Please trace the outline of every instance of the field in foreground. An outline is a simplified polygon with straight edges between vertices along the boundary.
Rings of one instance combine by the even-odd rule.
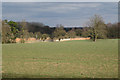
[[[80,41],[76,41],[56,42],[43,42],[35,43],[17,44],[3,44],[3,66],[3,77],[10,78],[35,78],[60,78],[117,78],[118,72],[118,40],[112,39],[108,39],[106,40],[99,40],[96,42],[95,43],[89,40]]]

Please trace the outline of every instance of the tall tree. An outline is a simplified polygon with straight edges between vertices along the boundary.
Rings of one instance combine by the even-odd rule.
[[[108,23],[107,26],[107,30],[108,32],[107,37],[110,38],[118,38],[119,30],[120,32],[119,28],[118,23],[113,23],[115,24]]]
[[[10,25],[11,37],[11,43],[15,43],[15,39],[18,37],[19,29],[18,24],[17,23],[13,21],[6,22],[8,23],[6,24]]]
[[[25,20],[22,20],[21,24],[20,37],[20,39],[21,37],[24,42],[24,39],[28,39],[29,37],[28,29],[27,28],[27,24]]]
[[[63,26],[61,25],[57,25],[57,27],[54,32],[54,34],[53,32],[54,37],[59,39],[59,41],[65,37],[66,31],[65,31]]]
[[[69,37],[70,38],[74,38],[76,35],[76,33],[74,29],[71,30],[67,32],[67,33]]]
[[[11,40],[10,36],[11,38],[10,26],[4,21],[2,21],[2,43],[10,43],[10,38]]]
[[[102,17],[98,15],[93,15],[95,16],[91,17],[87,25],[89,28],[90,26],[90,34],[94,42],[95,41],[96,41],[97,38],[105,38],[106,36],[107,31],[106,30],[106,26],[104,22]]]

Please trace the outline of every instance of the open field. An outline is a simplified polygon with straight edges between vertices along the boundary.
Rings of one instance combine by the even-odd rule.
[[[74,41],[58,42],[43,42],[35,43],[15,44],[3,44],[3,69],[3,77],[7,77],[8,78],[12,77],[17,78],[49,78],[47,77],[54,78],[52,77],[59,78],[104,78],[117,78],[118,72],[118,40],[116,39],[107,39],[105,40],[98,40],[97,42],[93,42],[89,40]]]

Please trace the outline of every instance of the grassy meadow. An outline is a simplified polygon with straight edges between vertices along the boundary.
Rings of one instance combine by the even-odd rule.
[[[117,78],[118,72],[118,40],[116,39],[107,39],[105,40],[97,40],[97,42],[93,42],[90,40],[81,40],[75,41],[55,42],[39,42],[35,43],[15,44],[3,44],[2,47],[3,55],[2,53],[3,59],[2,66],[3,74],[3,78]]]

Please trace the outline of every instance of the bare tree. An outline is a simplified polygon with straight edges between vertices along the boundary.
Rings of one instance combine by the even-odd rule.
[[[89,33],[93,40],[94,41],[96,41],[97,38],[106,38],[106,32],[107,34],[106,27],[106,26],[104,22],[102,17],[98,15],[94,15],[94,16],[90,18],[89,22],[87,24],[88,27],[90,27]]]
[[[24,39],[28,39],[29,37],[28,29],[27,28],[27,24],[25,20],[22,20],[21,25],[21,29],[20,34],[21,32],[20,36],[22,39],[22,43],[26,42],[24,40]]]

